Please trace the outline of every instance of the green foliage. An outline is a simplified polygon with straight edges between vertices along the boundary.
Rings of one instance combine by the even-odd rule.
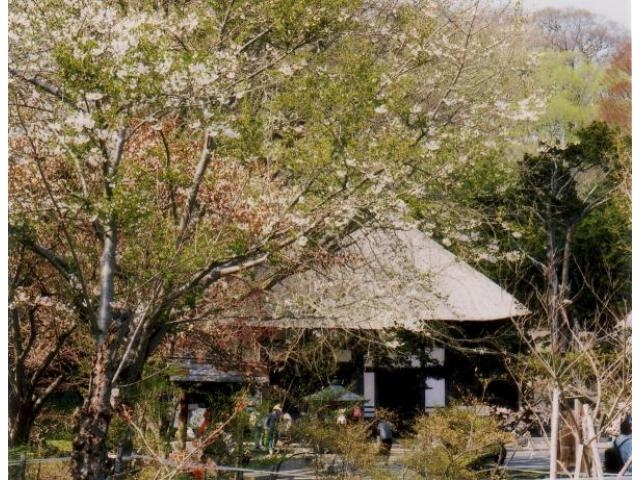
[[[69,420],[75,410],[81,403],[81,397],[75,392],[66,392],[57,394],[47,399],[44,406],[41,414],[38,418],[33,428],[31,438],[32,448],[39,450],[44,454],[54,456],[63,455],[70,450],[70,442],[72,438],[72,426]]]
[[[115,419],[110,434],[111,445],[118,445],[122,440],[124,436],[130,434],[135,448],[153,455],[166,455],[170,450],[169,442],[174,439],[175,429],[173,425],[175,413],[175,400],[181,392],[177,385],[161,374],[152,373],[143,381],[138,384],[127,387],[121,389],[119,399],[135,427],[121,416]],[[152,364],[147,367],[147,372],[152,372],[160,366]]]
[[[312,416],[305,416],[294,424],[292,436],[295,440],[307,446],[311,447],[316,454],[330,453],[339,455],[341,463],[338,469],[338,478],[358,478],[356,471],[373,473],[377,470],[375,466],[378,449],[377,445],[372,441],[371,430],[372,426],[369,422],[349,423],[345,425],[338,425],[333,416],[325,420]]]
[[[472,480],[492,477],[492,470],[486,471],[478,470],[491,466],[494,457],[500,453],[502,446],[511,440],[510,435],[502,431],[495,418],[491,416],[482,416],[471,407],[448,407],[418,418],[415,425],[415,434],[408,444],[409,452],[402,458],[407,466],[418,473],[421,478],[444,480]]]
[[[590,192],[612,187],[601,178],[613,170],[599,154],[612,148],[609,131],[598,125],[577,134],[581,146],[528,155],[520,165],[504,159],[512,124],[530,116],[528,100],[521,100],[518,69],[525,58],[510,46],[511,24],[503,31],[488,10],[472,16],[457,4],[423,2],[368,6],[361,12],[362,2],[305,0],[156,2],[46,0],[39,3],[12,1],[10,28],[11,72],[12,187],[10,220],[25,244],[45,246],[70,269],[59,267],[67,290],[43,286],[79,317],[78,304],[94,312],[101,289],[100,270],[104,228],[114,222],[117,241],[114,309],[132,314],[131,329],[113,337],[113,365],[120,365],[122,351],[147,356],[150,336],[162,331],[164,321],[204,302],[217,302],[203,292],[216,261],[238,266],[246,255],[272,250],[272,267],[289,256],[276,253],[303,232],[316,240],[338,232],[361,210],[372,214],[396,210],[395,199],[404,198],[437,238],[471,238],[481,216],[493,209],[492,236],[504,221],[516,225],[521,241],[508,234],[502,244],[522,247],[536,259],[543,249],[536,215],[526,208],[550,204],[561,221],[576,214]],[[599,68],[572,54],[544,54],[535,87],[550,95],[547,110],[538,126],[541,133],[572,132],[592,118],[601,75]],[[627,275],[629,228],[625,201],[619,199],[589,214],[576,234],[576,255],[589,255],[595,244],[613,246],[584,264],[603,290],[609,274]],[[189,224],[181,232],[179,227],[205,132],[215,137],[213,161],[202,179]],[[151,423],[166,426],[166,411],[149,400],[170,394],[168,385],[143,384],[140,388],[140,414]],[[545,197],[546,181],[552,174],[572,181],[570,187]],[[117,133],[124,128],[128,134],[122,161],[115,164]],[[310,354],[313,371],[326,375],[335,368]],[[156,443],[166,442],[167,429],[158,426]],[[574,169],[589,164],[580,180],[571,178]],[[92,343],[83,338],[82,351],[92,352]],[[626,276],[618,291],[628,293]],[[82,365],[85,381],[90,369]]]
[[[268,40],[279,47],[288,49],[297,47],[312,40],[320,40],[328,33],[334,33],[337,25],[344,23],[348,24],[349,15],[360,5],[361,1],[353,2],[342,0],[332,0],[319,4],[312,0],[297,1],[293,0],[273,0],[258,3],[261,14],[270,26]]]
[[[565,249],[570,249],[572,291],[583,294],[573,300],[574,313],[590,322],[598,319],[589,317],[591,312],[599,310],[596,299],[605,304],[613,300],[619,309],[629,291],[630,279],[628,275],[630,243],[629,219],[623,206],[629,201],[619,190],[620,175],[619,162],[624,153],[616,147],[616,132],[603,123],[595,122],[575,133],[579,141],[564,148],[549,147],[538,155],[525,155],[521,164],[520,185],[514,190],[513,207],[508,218],[530,232],[525,250],[543,263],[549,233],[557,236],[558,259]],[[569,244],[562,243],[569,230],[574,232]]]
[[[547,261],[549,234],[553,239],[554,268],[559,273],[562,267],[561,259],[564,251],[569,251],[569,276],[572,314],[586,329],[609,324],[627,310],[630,289],[630,223],[628,187],[629,176],[627,140],[614,129],[601,122],[595,122],[573,132],[576,140],[565,147],[544,145],[537,154],[525,153],[519,162],[510,162],[506,151],[502,153],[506,167],[501,172],[495,167],[497,160],[488,155],[461,171],[459,177],[464,188],[450,192],[469,213],[478,219],[469,237],[476,236],[477,242],[459,240],[455,245],[456,251],[469,259],[480,259],[477,265],[493,278],[500,279],[532,311],[542,314],[546,309],[532,292],[545,292],[547,278],[539,266]],[[489,242],[489,251],[483,255],[479,242]],[[571,231],[570,243],[565,246],[565,237]]]
[[[575,139],[575,132],[597,118],[598,103],[603,89],[604,70],[598,64],[575,52],[544,52],[539,60],[539,65],[536,71],[535,79],[536,85],[547,98],[547,104],[543,114],[538,121],[536,131],[542,141],[552,144],[558,141],[564,143]]]
[[[629,212],[629,201],[618,198],[588,215],[576,233],[574,249],[575,258],[580,259],[582,275],[590,281],[591,287],[585,291],[581,297],[580,308],[586,317],[591,313],[590,323],[595,326],[602,324],[604,319],[592,313],[599,311],[605,298],[610,302],[610,308],[621,315],[630,310],[632,267],[631,255],[632,233]]]

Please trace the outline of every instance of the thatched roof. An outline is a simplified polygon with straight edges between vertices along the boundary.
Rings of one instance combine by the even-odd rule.
[[[488,278],[462,261],[439,244],[418,230],[404,226],[397,226],[392,229],[365,229],[355,232],[343,242],[343,262],[324,268],[312,269],[290,276],[274,287],[267,295],[267,306],[273,320],[259,322],[281,327],[372,329],[399,327],[419,331],[422,322],[433,320],[458,321],[485,321],[505,319],[525,314],[527,310],[512,296]]]

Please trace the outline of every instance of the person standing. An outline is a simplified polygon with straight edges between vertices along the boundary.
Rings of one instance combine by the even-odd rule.
[[[336,420],[337,424],[343,426],[347,424],[347,419],[345,413],[345,409],[343,408],[338,410]]]
[[[359,422],[360,422],[363,417],[363,411],[361,405],[357,402],[355,406],[354,406],[352,414],[354,422],[358,423]]]
[[[389,457],[393,441],[393,437],[392,426],[387,420],[381,419],[378,423],[377,427],[379,442],[380,440],[380,453]]]
[[[271,413],[267,419],[266,425],[267,431],[267,438],[269,453],[273,455],[278,439],[278,427],[280,418],[282,414],[282,407],[278,404],[273,407],[273,408]]]
[[[631,415],[627,415],[620,424],[620,435],[614,440],[614,444],[619,450],[622,463],[624,465],[632,455],[632,419]],[[626,472],[631,475],[632,471],[632,465],[630,464]]]

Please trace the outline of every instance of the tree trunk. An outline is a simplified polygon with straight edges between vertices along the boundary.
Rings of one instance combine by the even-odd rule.
[[[72,475],[75,480],[102,480],[108,478],[110,471],[110,462],[107,455],[107,433],[113,414],[110,401],[112,386],[113,366],[109,354],[109,347],[107,343],[103,343],[98,350],[92,371],[90,386],[83,405],[74,415],[74,431],[72,461]]]
[[[552,352],[557,355],[561,350],[561,332],[558,299],[559,280],[558,279],[556,249],[556,241],[553,222],[549,221],[546,227],[547,233],[546,256],[546,307],[551,337],[551,342]]]
[[[26,444],[29,442],[30,435],[36,415],[34,402],[24,400],[26,401],[21,401],[15,410],[11,412],[9,420],[9,448]]]
[[[114,281],[116,269],[117,235],[116,215],[112,213],[104,230],[102,255],[100,261],[100,302],[96,318],[96,351],[89,384],[89,388],[82,406],[74,415],[72,466],[72,475],[75,480],[105,480],[110,474],[107,441],[108,431],[113,415],[111,400],[113,381],[116,369],[114,357],[119,349],[123,329],[127,328],[128,322],[121,322],[117,332],[113,332],[114,313],[113,309],[114,295]],[[120,131],[118,135],[119,140],[113,159],[110,159],[110,174],[115,174],[122,155],[124,140],[124,132]],[[111,199],[113,186],[107,181],[105,187],[107,198]]]

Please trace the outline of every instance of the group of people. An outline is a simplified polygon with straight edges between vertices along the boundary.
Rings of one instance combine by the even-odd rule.
[[[384,418],[379,418],[375,424],[375,435],[380,447],[380,453],[389,456],[393,442],[393,425]],[[358,402],[353,408],[351,415],[352,422],[359,422],[364,418],[364,413],[361,405]],[[348,421],[345,408],[339,410],[336,419],[337,425],[346,425]]]
[[[291,428],[292,418],[288,413],[283,413],[281,405],[277,403],[268,415],[261,417],[256,410],[252,410],[249,420],[252,431],[255,450],[268,450],[271,455],[275,452],[281,430],[287,431]],[[628,462],[632,454],[632,415],[625,415],[620,424],[620,433],[613,441],[611,450],[615,451],[615,463],[617,471]],[[389,457],[394,439],[393,434],[394,426],[384,418],[379,418],[371,427],[375,427],[375,435],[379,445],[380,453]],[[204,419],[198,430],[198,437],[204,436],[212,421],[211,411],[207,410],[204,415]],[[350,420],[357,423],[364,418],[363,410],[360,404],[356,404],[351,413]],[[340,409],[336,418],[338,425],[344,425],[348,423],[345,409]],[[630,463],[625,473],[632,474],[632,467]],[[608,460],[605,454],[605,470]]]
[[[351,415],[351,420],[356,423],[360,421],[364,416],[362,407],[358,402],[353,408]],[[340,408],[337,413],[336,421],[338,425],[346,425],[349,420],[347,416],[347,412],[345,408]]]
[[[249,422],[252,432],[254,450],[268,450],[269,454],[273,454],[280,438],[280,433],[288,431],[292,424],[292,418],[290,414],[284,413],[280,404],[276,404],[269,414],[261,416],[257,410],[250,410]],[[371,426],[375,429],[375,435],[380,447],[380,453],[389,456],[393,441],[393,425],[385,419],[381,418]],[[207,410],[197,432],[197,437],[204,437],[212,422],[212,410]],[[349,420],[358,423],[365,417],[361,405],[356,404],[351,413]],[[338,412],[337,423],[344,426],[347,422],[346,410],[342,409]]]
[[[286,431],[291,427],[292,417],[287,413],[283,414],[282,407],[277,403],[268,415],[261,417],[256,410],[252,411],[250,415],[250,423],[252,430],[254,446],[254,450],[268,450],[270,454],[275,453],[281,430]],[[380,453],[387,456],[390,454],[393,441],[393,425],[388,421],[382,418],[375,423],[375,434],[380,446]],[[362,420],[364,416],[361,405],[356,404],[351,413],[351,418],[354,422],[358,422]],[[343,409],[338,412],[337,421],[339,425],[347,424],[346,411]]]

